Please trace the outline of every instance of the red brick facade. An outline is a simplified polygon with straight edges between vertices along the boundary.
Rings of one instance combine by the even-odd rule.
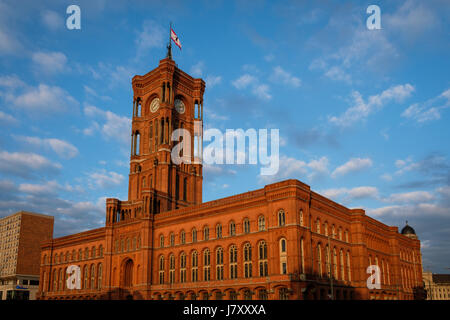
[[[202,166],[198,164],[172,164],[170,155],[173,145],[168,139],[175,128],[188,128],[194,140],[194,120],[202,121],[203,94],[205,85],[201,79],[194,79],[176,67],[175,62],[167,58],[160,61],[159,67],[143,76],[135,76],[132,81],[134,93],[131,152],[128,201],[106,199],[106,227],[52,240],[42,247],[40,299],[325,299],[332,293],[333,299],[413,299],[416,292],[422,285],[420,242],[416,239],[400,234],[397,227],[390,227],[365,215],[362,209],[348,209],[310,190],[309,186],[297,180],[288,180],[266,186],[261,189],[213,201],[202,203]],[[82,289],[68,290],[65,284],[65,270],[70,265],[80,265]],[[381,271],[381,289],[368,290],[366,267],[377,264]],[[176,109],[173,104],[183,102],[183,107]],[[159,98],[159,108],[154,101]]]

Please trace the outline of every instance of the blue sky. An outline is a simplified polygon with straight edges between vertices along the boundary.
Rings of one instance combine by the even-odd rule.
[[[226,1],[130,1],[23,1],[19,2],[0,0],[0,206],[0,217],[23,209],[55,215],[55,237],[104,226],[104,200],[107,196],[127,200],[132,100],[131,77],[152,70],[164,56],[170,20],[181,41],[184,50],[174,47],[174,58],[179,68],[206,81],[204,108],[205,127],[221,129],[275,128],[280,130],[280,170],[276,176],[260,176],[258,165],[207,166],[204,171],[203,200],[208,201],[260,188],[269,183],[294,177],[310,185],[313,190],[349,207],[365,208],[368,215],[401,229],[407,219],[422,241],[423,267],[444,274],[450,266],[450,158],[449,149],[450,91],[449,26],[450,6],[447,1]],[[81,30],[68,30],[66,8],[73,3],[81,7]],[[366,8],[375,3],[381,8],[381,30],[368,30]]]

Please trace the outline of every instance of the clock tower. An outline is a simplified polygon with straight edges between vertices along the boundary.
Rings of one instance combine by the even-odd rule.
[[[128,203],[141,202],[141,206],[144,215],[162,212],[201,203],[202,199],[202,164],[194,162],[194,145],[201,150],[203,113],[203,98],[205,83],[202,79],[195,79],[178,68],[169,55],[165,59],[161,60],[158,67],[144,75],[137,75],[132,78],[133,98],[130,168],[129,176]],[[171,156],[172,149],[179,143],[183,143],[183,148],[180,155],[185,160],[180,164],[173,163]],[[189,133],[190,141],[183,141],[186,137],[181,137],[179,141],[171,141],[172,132],[177,129],[186,129]]]
[[[194,163],[194,141],[202,141],[203,101],[205,82],[201,79],[195,79],[178,68],[169,55],[165,59],[161,60],[157,68],[142,76],[136,75],[132,80],[132,86],[134,95],[131,140],[131,150],[128,201],[143,201],[145,209],[151,213],[157,213],[201,203],[202,199],[202,163]],[[184,162],[177,165],[172,160],[171,155],[173,147],[180,142],[186,147],[182,149]],[[186,129],[190,134],[190,141],[175,141],[171,141],[172,132],[177,129]]]

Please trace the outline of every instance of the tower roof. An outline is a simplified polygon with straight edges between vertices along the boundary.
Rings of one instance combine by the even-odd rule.
[[[407,220],[406,223],[405,227],[402,228],[401,233],[401,234],[406,235],[416,235],[415,231],[410,225],[409,227]]]

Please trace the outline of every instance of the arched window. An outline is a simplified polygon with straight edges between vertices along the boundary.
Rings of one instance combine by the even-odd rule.
[[[185,232],[183,229],[180,234],[181,244],[185,244]]]
[[[344,261],[343,252],[341,248],[340,253],[340,266],[341,280],[344,280],[345,282],[345,276],[344,265]]]
[[[103,271],[102,264],[101,262],[98,266],[98,278],[97,285],[98,289],[101,289],[102,287]]]
[[[319,243],[317,247],[317,252],[318,272],[320,277],[324,276],[323,275],[322,264],[322,253],[321,244]]]
[[[305,273],[305,268],[304,251],[304,240],[302,236],[300,243],[300,249],[301,265],[301,272],[304,273]]]
[[[250,233],[250,222],[248,218],[245,218],[244,221],[244,233]]]
[[[52,288],[53,290],[51,291],[56,291],[58,290],[58,286],[57,275],[58,277],[57,272],[57,271],[56,268],[53,272],[53,288]]]
[[[207,226],[205,226],[203,230],[203,239],[205,240],[209,240],[209,227]]]
[[[203,265],[204,281],[210,281],[210,253],[209,249],[205,249],[203,255]]]
[[[229,227],[230,227],[229,230],[230,228],[229,232],[230,236],[234,236],[236,233],[236,227],[234,221],[231,221]]]
[[[331,278],[332,274],[331,265],[331,252],[329,247],[327,244],[325,252],[326,256],[326,270],[328,278]]]
[[[63,270],[61,269],[59,269],[59,285],[58,287],[59,291],[63,291],[63,281],[64,277],[63,274]]]
[[[320,234],[321,233],[320,226],[320,221],[318,218],[316,221],[316,232]]]
[[[170,236],[170,245],[173,246],[175,245],[175,237],[174,233],[171,233]]]
[[[216,251],[216,279],[219,280],[223,280],[224,273],[223,256],[223,250],[220,246]]]
[[[182,252],[180,256],[180,282],[182,283],[186,282],[186,256],[184,252]]]
[[[384,263],[384,259],[382,259],[381,262],[382,266],[382,270],[381,270],[382,272],[382,276],[384,286],[386,283],[385,272]]]
[[[389,268],[389,264],[390,263],[386,262],[387,274],[387,284],[390,285],[390,281]]]
[[[193,243],[197,242],[197,232],[195,228],[193,228],[192,231],[192,242],[195,242]]]
[[[304,226],[304,221],[303,210],[301,209],[300,208],[299,217],[300,226]]]
[[[229,257],[230,263],[230,279],[236,279],[237,277],[237,247],[234,245],[233,244],[230,248],[230,259]]]
[[[286,239],[282,238],[279,242],[280,246],[279,252],[280,262],[280,274],[286,274],[288,273],[287,266],[287,256],[286,243]]]
[[[216,225],[216,238],[218,239],[222,238],[222,227],[220,223]]]
[[[345,240],[348,244],[349,240],[349,234],[347,229],[345,232]]]
[[[334,240],[336,237],[335,226],[333,223],[332,228],[332,234],[331,235]]]
[[[278,225],[280,226],[284,226],[285,224],[285,214],[284,210],[280,209],[282,210],[279,210],[278,215]]]
[[[258,256],[259,272],[259,276],[268,276],[268,269],[267,250],[267,245],[265,241],[261,241],[258,246]]]
[[[337,253],[335,248],[333,248],[333,268],[334,278],[337,279],[338,279],[338,272],[337,257]]]
[[[80,248],[78,251],[78,259],[79,261],[82,260],[82,251]]]
[[[84,287],[82,288],[87,289],[89,288],[88,284],[89,286],[89,282],[88,271],[89,273],[88,267],[86,264],[84,267]]]
[[[103,247],[104,246],[100,245],[99,250],[99,257],[102,258],[103,256]]]
[[[258,230],[261,231],[265,230],[265,217],[262,215],[258,217]]]
[[[339,240],[343,241],[341,240],[343,240],[342,237],[342,228],[340,227],[338,232],[338,236]]]
[[[164,256],[160,256],[159,261],[159,284],[164,284]]]
[[[324,235],[327,236],[328,236],[328,224],[329,223],[325,222],[324,227]]]
[[[350,254],[348,250],[347,253],[347,275],[348,281],[351,281],[351,267]]]
[[[131,287],[133,284],[133,261],[130,259],[126,261],[124,269],[124,281],[123,283],[125,287]]]
[[[89,258],[89,249],[87,248],[85,248],[84,258],[87,259]]]
[[[95,273],[95,266],[93,263],[91,266],[91,288],[94,289],[97,287],[95,281],[96,280]]]
[[[164,235],[160,235],[160,247],[163,248],[164,248]]]
[[[171,284],[175,283],[175,257],[172,253],[169,257],[169,283]]]
[[[244,245],[244,277],[247,278],[251,278],[252,276],[252,248],[249,242]]]
[[[192,282],[194,282],[198,281],[198,255],[197,251],[194,251],[192,254],[192,269],[191,267],[192,273]]]

